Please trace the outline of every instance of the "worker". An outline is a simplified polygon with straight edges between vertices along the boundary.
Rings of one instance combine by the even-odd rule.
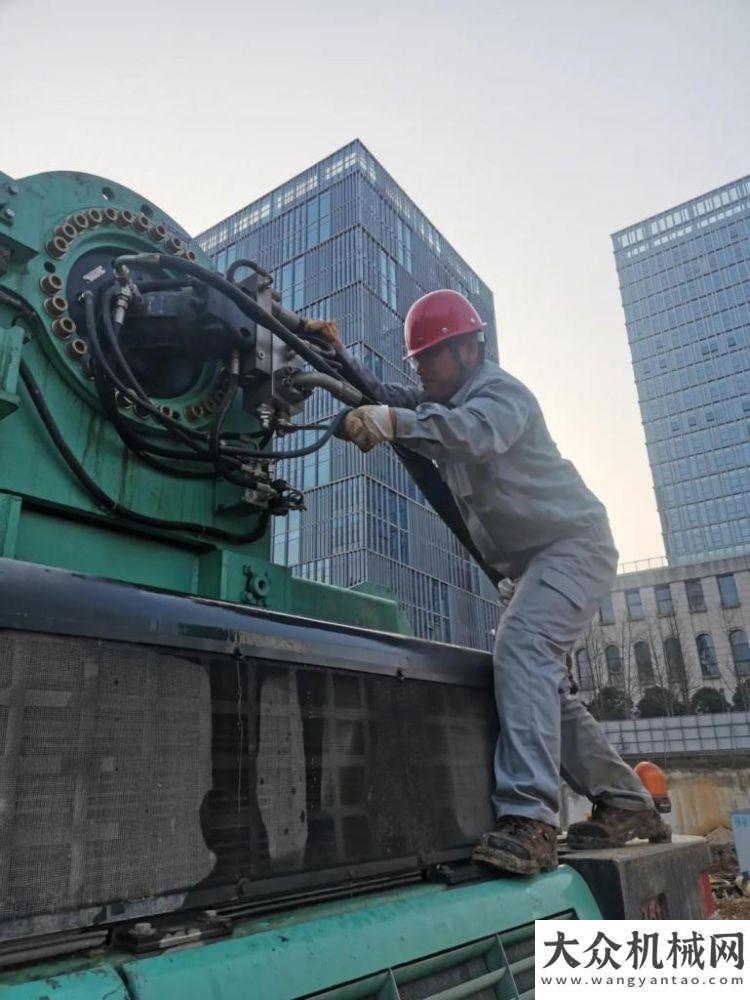
[[[663,823],[646,788],[608,742],[603,730],[571,690],[564,659],[613,585],[618,558],[603,505],[587,488],[572,463],[562,458],[548,431],[538,401],[523,383],[485,357],[484,324],[470,302],[455,290],[430,291],[411,306],[405,321],[406,355],[416,369],[422,388],[381,383],[344,350],[335,323],[308,319],[306,329],[327,341],[344,359],[376,404],[360,406],[347,414],[339,434],[366,452],[383,442],[393,442],[434,461],[485,564],[516,584],[497,628],[493,653],[494,689],[499,731],[494,760],[496,827],[481,837],[472,857],[502,873],[532,874],[556,868],[560,773],[576,793],[587,796],[594,803],[590,820],[570,826],[567,843],[572,847],[601,848],[620,845],[635,837],[661,841],[670,839],[670,828]]]

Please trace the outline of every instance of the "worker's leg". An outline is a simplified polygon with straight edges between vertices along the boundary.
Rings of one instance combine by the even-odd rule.
[[[573,791],[594,801],[604,802],[620,809],[641,810],[654,808],[653,800],[635,773],[622,759],[609,742],[602,727],[587,710],[578,697],[570,694],[567,676],[560,692],[561,704],[561,761],[560,772]]]
[[[564,656],[589,623],[600,599],[610,590],[616,570],[617,553],[608,537],[564,540],[545,550],[528,565],[500,622],[494,650],[495,695],[499,722],[499,735],[495,758],[496,789],[492,799],[498,816],[509,815],[529,817],[555,826],[558,822],[561,750],[561,692],[568,690]],[[625,799],[633,788],[630,770],[621,762],[596,724],[581,705],[570,707],[566,698],[565,748],[567,769],[576,788],[614,787],[624,784]],[[583,744],[572,734],[575,725],[582,725],[595,741],[586,751],[589,755],[604,754],[604,762],[583,764]]]

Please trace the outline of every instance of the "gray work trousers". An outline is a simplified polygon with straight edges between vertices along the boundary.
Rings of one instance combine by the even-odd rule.
[[[653,808],[653,801],[632,769],[628,767],[609,743],[602,728],[576,696],[571,695],[565,657],[591,621],[599,601],[610,592],[616,573],[617,553],[607,528],[590,535],[560,540],[534,557],[517,583],[515,591],[499,622],[494,649],[494,687],[500,729],[494,761],[496,788],[492,798],[496,815],[523,815],[557,826],[559,821],[559,775],[578,793],[620,808],[638,810]]]

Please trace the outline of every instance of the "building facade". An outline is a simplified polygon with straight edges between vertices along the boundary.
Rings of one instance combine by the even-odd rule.
[[[750,551],[750,177],[745,177],[613,234],[612,239],[631,354],[666,553],[670,564],[696,562]]]
[[[200,235],[197,239],[222,273],[234,260],[250,257],[272,273],[283,304],[305,316],[337,320],[344,343],[380,380],[413,385],[415,374],[403,361],[403,321],[410,305],[424,292],[446,286],[466,294],[487,324],[488,356],[497,359],[493,294],[361,143],[356,140]],[[335,439],[304,459],[281,463],[280,474],[306,493],[307,510],[274,520],[273,557],[299,575],[345,588],[377,583],[395,594],[419,636],[487,649],[498,617],[492,588],[415,488],[392,449],[382,446],[365,455],[351,445]],[[305,406],[305,423],[330,417],[340,405],[323,391],[316,391]],[[309,429],[282,439],[281,448],[311,444],[319,432]]]
[[[588,702],[605,687],[620,688],[635,708],[648,687],[665,688],[689,713],[693,711],[696,692],[707,687],[722,695],[726,704],[737,706],[734,697],[739,684],[750,679],[750,555],[725,559],[619,574],[611,596],[601,603],[597,616],[574,650],[574,663],[582,698]],[[712,705],[704,701],[699,711],[707,711]]]

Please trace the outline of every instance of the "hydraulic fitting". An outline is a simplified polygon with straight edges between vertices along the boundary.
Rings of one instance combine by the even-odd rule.
[[[115,404],[121,409],[129,409],[133,406],[131,400],[123,393],[119,389],[115,389],[114,396]]]
[[[149,411],[144,407],[138,403],[133,403],[133,410],[136,416],[140,419],[148,419],[151,415]]]
[[[173,409],[164,403],[158,407],[159,412],[165,416],[173,419],[175,415]]]
[[[46,293],[53,296],[62,290],[63,286],[63,281],[57,274],[47,274],[40,281],[40,288]]]
[[[197,260],[197,256],[192,250],[188,250],[185,254],[186,257],[189,261],[194,262]]]
[[[70,317],[62,316],[55,319],[52,324],[52,331],[59,339],[66,340],[76,333],[77,328],[75,323]]]
[[[167,229],[162,225],[152,225],[149,231],[149,234],[152,240],[159,242],[165,239],[167,235]]]
[[[168,252],[175,254],[179,252],[183,247],[183,241],[175,236],[170,236],[167,240],[166,247]]]
[[[150,225],[150,219],[144,214],[142,213],[134,218],[133,226],[137,232],[147,232]]]
[[[62,295],[56,294],[44,300],[44,308],[47,313],[54,318],[60,316],[68,310],[68,302]]]
[[[75,214],[65,221],[73,225],[78,232],[81,232],[89,228],[89,220],[84,212]]]
[[[135,218],[132,212],[126,209],[120,212],[116,224],[121,228],[127,228],[131,226]]]
[[[105,223],[110,224],[117,224],[119,219],[119,213],[115,208],[107,207],[103,213],[103,219]]]
[[[59,236],[55,236],[45,244],[45,249],[49,255],[57,259],[62,258],[67,252],[69,248],[69,242],[65,239]]]
[[[86,213],[90,227],[94,227],[102,224],[103,220],[102,212],[96,208],[92,208]]]

